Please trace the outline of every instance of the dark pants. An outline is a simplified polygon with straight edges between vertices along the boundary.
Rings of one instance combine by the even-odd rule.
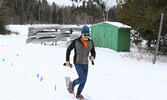
[[[79,84],[79,85],[78,89],[77,94],[81,94],[82,91],[85,85],[87,79],[88,69],[88,65],[82,65],[76,64],[75,66],[77,73],[79,77],[80,78],[75,79],[72,84],[74,86]]]

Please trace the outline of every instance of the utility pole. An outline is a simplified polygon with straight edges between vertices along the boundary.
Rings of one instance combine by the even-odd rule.
[[[162,28],[163,20],[163,18],[164,14],[162,12],[161,17],[160,25],[159,30],[159,31],[157,39],[156,47],[155,52],[153,63],[154,65],[156,62],[156,58],[158,50],[160,37]]]

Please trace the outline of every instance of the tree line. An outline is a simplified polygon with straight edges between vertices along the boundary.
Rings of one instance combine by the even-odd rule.
[[[87,0],[89,1],[81,0],[75,0],[70,1],[73,2],[73,5],[69,6],[65,6],[61,7],[56,4],[56,2],[52,2],[54,3],[51,5],[46,1],[48,0],[0,0],[3,1],[3,2],[0,9],[2,11],[0,16],[3,20],[7,20],[9,24],[25,24],[38,23],[42,23],[47,24],[45,23],[62,24],[89,24],[99,22],[105,20],[106,20],[106,7],[105,2],[104,2],[101,0]],[[80,1],[81,5],[76,4]],[[112,18],[111,18],[109,19],[116,20]],[[5,14],[3,13],[9,13],[7,14],[3,15]],[[5,19],[3,18],[1,17],[5,17]]]
[[[71,0],[72,4],[73,3],[71,6],[63,6],[61,7],[55,3],[54,1],[52,5],[48,5],[50,4],[46,1],[48,0],[0,0],[0,30],[1,35],[3,33],[5,34],[4,28],[4,25],[9,24],[36,24],[34,23],[41,24],[90,24],[100,22],[106,20],[106,6],[104,1],[100,0],[87,0],[89,1],[83,0]],[[112,12],[112,17],[107,18],[111,21],[115,21],[116,19],[114,13],[115,15],[115,7],[113,7],[109,9],[109,14],[110,16]]]

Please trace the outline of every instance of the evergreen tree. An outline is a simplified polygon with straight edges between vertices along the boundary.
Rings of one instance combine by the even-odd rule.
[[[10,13],[9,10],[10,12],[10,7],[8,7],[9,3],[8,4],[8,0],[3,1],[3,0],[0,2],[0,34],[5,35],[5,34],[9,34],[10,32],[10,31],[6,29],[6,24],[10,23],[9,22],[9,17]]]
[[[59,24],[63,24],[63,9],[61,7],[57,14],[57,23]]]
[[[67,24],[72,24],[72,18],[71,11],[71,7],[69,6],[67,7],[65,7],[64,12],[65,10],[66,23]]]
[[[77,24],[80,24],[80,12],[81,14],[80,3],[83,1],[81,0],[72,0],[73,4],[77,4],[75,6],[76,8],[72,11],[76,14],[78,14],[74,16],[78,16],[76,17],[77,19]]]
[[[53,5],[51,6],[53,6],[52,19],[52,23],[57,23],[57,13],[56,4],[54,2]]]
[[[79,24],[95,23],[106,20],[105,19],[105,3],[100,0],[88,0],[90,1],[84,0],[72,0],[73,4],[71,7],[59,7],[55,4],[51,5],[48,4],[47,0],[3,0],[3,2],[6,2],[7,8],[11,10],[4,9],[0,13],[9,12],[4,14],[6,14],[3,20],[7,20],[9,23],[16,24],[24,24],[31,23],[29,24],[36,23],[62,23],[67,24],[65,23],[72,24],[76,23]],[[1,1],[0,3],[1,5]],[[82,2],[82,6],[81,4]]]
[[[112,22],[116,21],[116,6],[114,6],[110,8],[108,12],[108,20],[110,21],[114,21]]]
[[[87,14],[92,17],[91,20],[90,24],[91,23],[95,23],[100,22],[105,20],[105,6],[104,2],[100,2],[99,0],[89,0],[87,3]]]
[[[166,7],[167,1],[165,0],[142,0],[144,1],[138,0],[117,0],[118,4],[116,14],[117,15],[116,17],[118,21],[122,22],[131,26],[138,32],[143,39],[147,40],[147,43],[148,47],[151,47],[151,44],[155,45],[159,29],[159,26],[161,14],[162,12],[165,14],[164,19],[162,31],[162,35],[163,37],[167,33],[165,30],[167,26],[166,24],[167,18],[166,13],[167,15],[167,5]]]

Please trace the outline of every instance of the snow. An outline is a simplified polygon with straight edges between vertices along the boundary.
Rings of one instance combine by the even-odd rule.
[[[104,21],[107,23],[115,26],[121,28],[130,28],[132,27],[119,22],[114,22]]]
[[[72,6],[72,1],[68,0],[60,0],[62,1],[58,0],[47,0],[50,5],[54,4],[52,3],[54,2],[60,6]]]
[[[101,22],[94,25],[97,25],[103,23],[105,23],[110,24],[119,28],[130,28],[132,27],[119,22],[115,22],[103,21],[105,22]]]
[[[58,43],[57,46],[44,45],[36,44],[26,44],[28,29],[29,25],[9,25],[8,28],[13,31],[21,33],[18,35],[8,35],[4,36],[0,35],[0,100],[74,100],[74,96],[71,95],[67,92],[65,84],[65,76],[69,76],[72,80],[78,77],[74,67],[73,68],[69,68],[62,65],[65,61],[66,49],[67,48],[65,44]],[[127,53],[125,52],[116,52],[110,49],[100,48],[96,47],[95,49],[97,54],[95,61],[95,66],[89,64],[89,68],[88,79],[84,89],[82,93],[88,100],[167,100],[167,63],[158,62],[153,66],[152,62],[141,60],[131,59],[127,57],[121,57]],[[73,57],[74,51],[71,54],[71,62],[73,61]],[[42,76],[43,80],[41,82],[40,80]],[[77,89],[75,86],[75,93]],[[13,62],[13,66],[11,65]],[[2,60],[5,59],[5,61]]]
[[[62,6],[72,6],[72,1],[70,0],[60,0],[62,1],[58,0],[47,0],[50,5],[52,5],[54,1],[57,5]],[[115,5],[116,5],[116,0],[111,0],[109,1],[105,0],[101,0],[103,1],[108,4],[106,5],[110,7],[111,7]],[[82,5],[82,1],[81,3],[78,5]],[[74,4],[76,4],[75,1]],[[85,0],[87,1],[89,0]]]

